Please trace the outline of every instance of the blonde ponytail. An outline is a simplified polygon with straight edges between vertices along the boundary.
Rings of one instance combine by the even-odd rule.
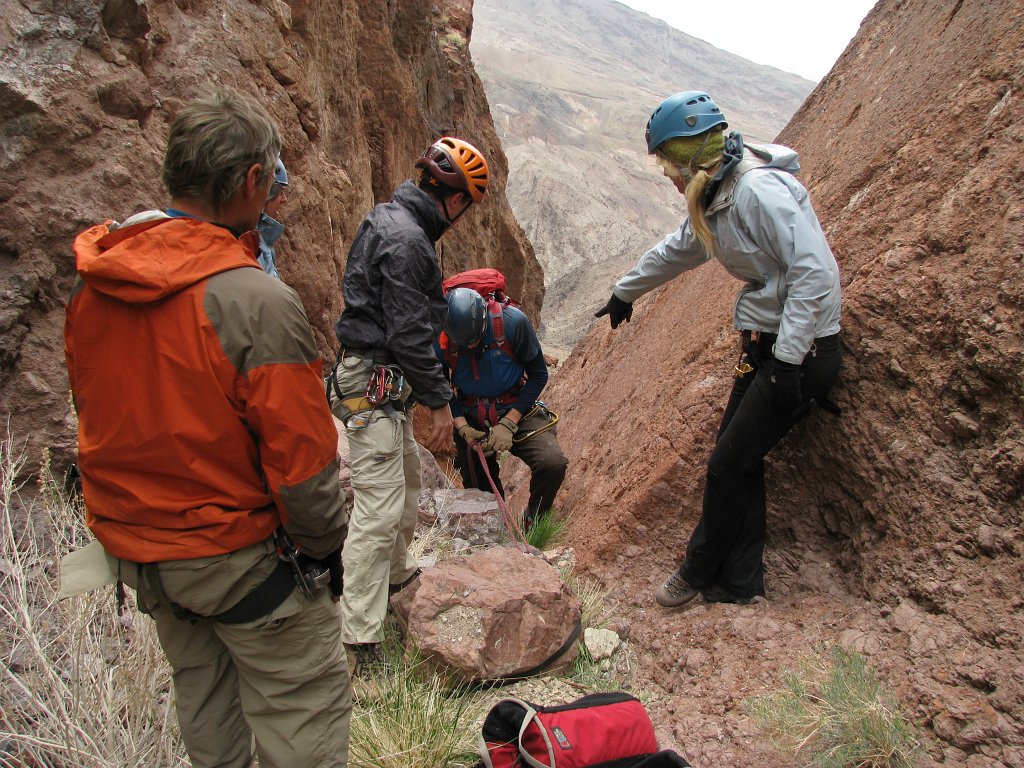
[[[700,242],[709,258],[713,258],[715,237],[711,229],[705,214],[704,194],[712,178],[710,171],[717,167],[718,163],[710,168],[700,167],[696,172],[686,187],[685,194],[692,231]]]

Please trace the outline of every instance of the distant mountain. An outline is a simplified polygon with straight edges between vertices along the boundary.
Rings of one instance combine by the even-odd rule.
[[[542,336],[547,350],[563,355],[589,330],[593,311],[605,301],[612,282],[647,249],[679,224],[684,202],[646,153],[644,130],[649,114],[662,99],[680,90],[701,89],[713,94],[733,128],[753,140],[770,141],[783,127],[815,85],[799,76],[746,61],[612,0],[475,0],[471,52],[488,96],[495,125],[510,163],[507,196],[544,269],[547,291],[543,307]]]

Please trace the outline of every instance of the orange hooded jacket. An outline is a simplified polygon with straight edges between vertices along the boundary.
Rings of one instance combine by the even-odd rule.
[[[257,264],[254,232],[237,239],[227,229],[193,219],[167,217],[155,211],[150,220],[119,228],[111,222],[88,229],[77,237],[74,246],[79,276],[65,315],[65,353],[79,421],[79,460],[89,527],[111,555],[140,563],[223,555],[266,539],[282,523],[302,550],[317,558],[340,549],[348,513],[337,473],[337,433],[323,394],[321,361],[298,296],[282,282],[266,276]]]

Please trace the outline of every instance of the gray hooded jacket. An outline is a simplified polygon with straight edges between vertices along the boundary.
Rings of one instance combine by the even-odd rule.
[[[841,294],[838,267],[810,201],[806,188],[793,176],[799,169],[798,155],[785,146],[747,144],[742,161],[725,177],[706,213],[715,238],[715,256],[730,274],[746,283],[737,296],[733,322],[737,329],[779,334],[773,353],[778,360],[800,364],[816,338],[839,332]],[[693,234],[688,216],[677,230],[643,255],[634,268],[617,282],[612,293],[628,303],[682,273],[709,260],[699,240]]]

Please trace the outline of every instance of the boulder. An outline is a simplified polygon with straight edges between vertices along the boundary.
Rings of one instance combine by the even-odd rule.
[[[476,548],[506,544],[512,540],[497,503],[496,497],[492,493],[473,489],[452,489],[447,493],[446,504],[438,506],[443,510],[438,519],[451,533],[452,537],[465,541],[469,547]]]
[[[418,581],[392,598],[391,604],[405,633],[407,648],[415,649],[431,663],[454,679],[466,682],[515,678],[543,667],[545,671],[570,665],[577,655],[576,644],[569,641],[577,634],[582,616],[582,603],[562,581],[557,571],[543,559],[511,548],[491,548],[466,557],[452,558],[424,571]],[[558,653],[568,643],[570,648]]]

